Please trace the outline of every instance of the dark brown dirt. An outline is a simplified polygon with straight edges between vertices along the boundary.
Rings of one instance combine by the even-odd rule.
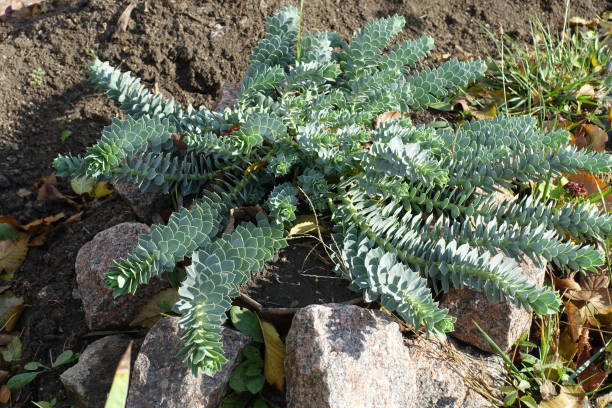
[[[250,50],[264,31],[264,19],[278,7],[296,2],[286,1],[189,1],[151,0],[139,2],[132,13],[126,32],[117,32],[117,21],[127,3],[110,0],[50,1],[47,12],[31,18],[12,18],[0,23],[0,215],[11,215],[23,222],[62,211],[73,213],[74,209],[35,200],[33,195],[23,200],[15,193],[22,188],[31,189],[36,180],[51,173],[51,161],[60,153],[80,153],[98,138],[102,128],[120,111],[86,81],[85,73],[90,51],[120,67],[134,72],[148,84],[182,103],[211,106],[216,92],[225,81],[238,81],[246,66]],[[427,33],[435,37],[438,47],[433,58],[445,53],[462,58],[466,52],[480,57],[495,52],[492,43],[483,36],[479,22],[495,33],[501,28],[521,41],[527,38],[529,17],[534,14],[551,25],[561,24],[565,0],[518,1],[468,0],[387,0],[339,1],[310,0],[304,3],[305,27],[314,30],[334,30],[347,37],[367,20],[398,13],[407,17],[405,39]],[[12,284],[29,305],[20,322],[24,344],[24,362],[66,349],[81,351],[88,340],[82,337],[86,332],[79,301],[72,296],[75,287],[74,260],[79,247],[96,233],[117,223],[134,219],[127,206],[116,197],[111,197],[87,213],[81,222],[57,227],[50,233],[45,246],[31,249],[27,259]],[[294,247],[283,253],[289,261],[276,263],[249,289],[268,305],[301,306],[307,301],[344,300],[350,295],[330,277],[312,278],[298,275],[330,275],[327,267],[312,256],[303,264],[308,248]],[[68,406],[55,372],[42,377],[20,393],[14,393],[11,407],[29,406],[28,401],[59,399],[58,407]],[[611,4],[604,1],[584,0],[573,3],[569,15],[591,18]],[[285,288],[298,288],[298,279],[310,279],[310,284],[300,283],[299,291],[303,296],[277,288],[275,279],[285,283]],[[60,142],[59,133],[66,129],[74,132],[65,143]],[[33,70],[44,70],[40,83],[32,81]],[[68,188],[64,181],[60,188],[67,193]]]

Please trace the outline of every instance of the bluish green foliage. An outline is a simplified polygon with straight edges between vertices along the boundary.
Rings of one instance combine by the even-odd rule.
[[[155,226],[150,234],[142,235],[133,254],[115,264],[104,282],[118,294],[132,293],[152,277],[173,269],[176,262],[191,258],[175,310],[181,314],[183,353],[193,372],[215,373],[225,361],[220,340],[221,326],[238,288],[285,244],[284,236],[299,211],[314,208],[323,217],[331,216],[338,274],[348,280],[351,288],[363,292],[367,301],[377,300],[415,328],[440,336],[452,330],[454,319],[434,301],[430,280],[434,291],[468,287],[482,290],[491,301],[510,301],[541,314],[554,312],[560,303],[555,291],[534,286],[522,276],[517,260],[526,255],[536,262],[547,260],[564,267],[587,271],[603,263],[603,255],[593,247],[572,244],[569,234],[589,241],[609,238],[612,232],[611,216],[585,204],[557,209],[528,196],[494,201],[492,192],[518,184],[543,180],[565,171],[611,171],[612,163],[608,155],[578,151],[568,146],[565,132],[542,132],[531,118],[497,118],[491,121],[471,122],[452,130],[412,124],[406,114],[441,102],[484,73],[484,63],[451,61],[414,72],[416,63],[434,47],[430,37],[389,45],[404,26],[404,18],[396,16],[370,22],[346,43],[335,33],[307,33],[297,39],[297,9],[287,7],[269,19],[265,38],[256,46],[242,81],[235,106],[219,112],[181,107],[147,91],[138,80],[95,59],[89,71],[94,83],[118,101],[129,116],[105,129],[101,140],[82,157],[62,156],[54,164],[61,176],[87,175],[99,179],[134,182],[143,189],[197,195],[194,206],[177,210],[166,226]],[[229,234],[223,234],[231,207],[260,204],[272,220],[259,213],[257,224],[240,224]],[[396,112],[392,119],[381,121],[381,113]],[[296,41],[302,41],[299,61]]]

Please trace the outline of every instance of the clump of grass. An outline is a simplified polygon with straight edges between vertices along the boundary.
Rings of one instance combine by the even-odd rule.
[[[543,120],[554,120],[561,117],[573,123],[577,123],[585,120],[596,121],[596,116],[605,113],[603,99],[612,89],[612,77],[605,74],[607,65],[612,61],[612,51],[606,42],[610,35],[601,35],[595,30],[582,31],[576,28],[570,32],[566,27],[560,32],[553,31],[547,27],[537,18],[530,23],[531,41],[530,45],[523,45],[504,34],[501,39],[489,34],[496,42],[501,59],[490,61],[486,85],[495,92],[503,92],[504,101],[498,110],[505,113],[537,115]]]

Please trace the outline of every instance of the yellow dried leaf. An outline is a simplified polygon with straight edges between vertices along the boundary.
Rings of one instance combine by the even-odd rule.
[[[0,388],[0,403],[4,404],[9,402],[11,396],[11,392],[9,388],[5,385],[2,385]]]
[[[169,288],[160,292],[147,302],[140,311],[138,315],[130,322],[130,326],[139,326],[149,328],[153,326],[162,316],[161,315],[164,311],[159,307],[159,303],[163,302],[172,307],[178,300],[178,290],[175,288]]]
[[[322,232],[327,230],[327,226],[323,224],[317,224],[316,216],[312,215],[303,215],[297,217],[293,226],[289,231],[289,236],[299,235],[306,234],[311,232],[316,231]]]
[[[285,375],[284,368],[284,363],[286,352],[285,345],[280,338],[278,333],[274,326],[268,322],[260,320],[260,323],[264,339],[265,347],[265,351],[264,372],[266,380],[271,384],[275,385],[280,391],[284,391],[284,379]]]
[[[19,237],[14,240],[4,240],[0,241],[0,271],[4,271],[10,274],[14,274],[19,268],[27,254],[28,248],[29,235],[25,233],[19,233]]]
[[[95,198],[101,198],[109,195],[112,194],[113,190],[109,188],[109,184],[106,180],[101,182],[97,183],[94,187],[91,193]]]
[[[581,386],[572,386],[566,385],[561,387],[559,395],[551,399],[542,402],[537,406],[540,408],[582,408],[584,407],[583,403],[586,398],[585,393]]]
[[[244,175],[248,175],[267,165],[269,163],[266,161],[260,161],[255,163],[254,163],[247,167],[247,168],[244,173],[246,174]]]

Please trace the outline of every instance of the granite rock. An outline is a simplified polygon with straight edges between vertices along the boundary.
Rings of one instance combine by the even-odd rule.
[[[409,350],[412,361],[411,370],[415,371],[418,391],[413,407],[421,408],[493,408],[500,405],[498,391],[500,387],[504,385],[504,375],[505,371],[501,357],[482,352],[469,346],[462,345],[451,339],[443,341],[421,337],[406,340],[406,345]]]
[[[112,186],[117,192],[129,205],[135,215],[141,220],[148,223],[152,221],[153,214],[158,212],[164,207],[163,203],[164,195],[157,192],[141,192],[136,184],[128,183],[117,183]]]
[[[146,285],[141,286],[134,295],[123,295],[113,299],[112,291],[104,287],[104,277],[109,270],[113,261],[127,257],[137,244],[139,234],[151,232],[146,224],[129,222],[119,224],[96,234],[93,239],[82,246],[77,255],[75,266],[76,278],[85,313],[86,322],[90,330],[95,330],[127,326],[135,317],[148,300],[161,290],[168,287],[168,283],[158,278],[154,278]]]
[[[473,322],[477,323],[499,346],[503,350],[508,351],[519,337],[530,328],[531,322],[531,313],[519,306],[507,302],[495,303],[489,302],[482,292],[469,289],[452,289],[444,295],[440,303],[440,307],[449,309],[449,314],[458,318],[452,333],[454,337],[485,351],[494,352],[494,350],[484,338]],[[517,262],[523,271],[523,275],[532,283],[538,286],[542,286],[545,275],[546,264],[543,260],[537,264],[525,256],[524,259]],[[493,197],[494,201],[499,203],[513,198],[508,192],[494,192]]]
[[[529,330],[531,323],[531,313],[520,306],[507,302],[491,303],[482,292],[470,289],[452,289],[444,295],[440,303],[440,307],[449,309],[449,314],[457,318],[452,336],[482,350],[491,352],[495,351],[484,338],[474,323],[475,322],[493,339],[502,350],[508,351],[523,333]],[[545,266],[536,266],[530,259],[519,262],[526,279],[541,287],[545,276]]]
[[[414,398],[417,393],[415,373],[409,353],[404,346],[399,327],[390,317],[381,313],[350,305],[327,304],[309,306],[297,312],[286,340],[287,354],[285,362],[287,408],[385,408],[414,407]]]
[[[251,340],[240,332],[224,328],[222,339],[226,357],[228,361],[218,373],[211,377],[201,374],[195,378],[191,372],[178,354],[181,346],[180,338],[179,318],[172,317],[159,320],[148,333],[137,357],[132,372],[131,381],[126,408],[216,408],[228,390],[229,378],[233,370],[241,362],[241,351]]]
[[[91,343],[80,356],[78,363],[61,374],[60,379],[75,404],[80,408],[104,408],[107,394],[109,392],[117,365],[121,357],[127,348],[130,340],[127,336],[114,335],[102,338]]]

